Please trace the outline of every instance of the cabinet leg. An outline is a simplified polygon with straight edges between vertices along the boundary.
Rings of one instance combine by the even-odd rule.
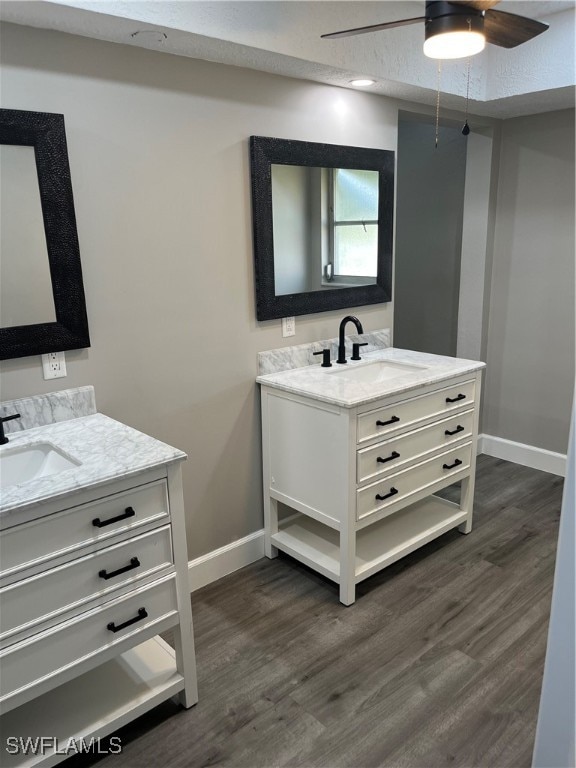
[[[278,502],[269,496],[265,496],[264,501],[265,542],[265,556],[272,560],[278,556],[278,549],[271,543],[271,536],[278,532]]]
[[[272,559],[276,558],[278,555],[278,549],[272,545],[269,539],[269,536],[265,536],[265,554],[267,558]]]
[[[340,585],[339,599],[341,603],[347,606],[354,604],[355,600],[355,584],[351,584],[341,582]]]
[[[354,523],[350,519],[346,519],[343,524],[340,533],[340,602],[347,606],[353,604],[355,601],[356,580],[355,575],[356,553],[356,535]]]
[[[463,523],[459,526],[458,527],[459,532],[463,534],[469,534],[472,530],[472,519],[470,518]]]
[[[463,511],[467,511],[467,518],[458,528],[459,531],[464,534],[469,534],[472,530],[473,499],[474,491],[474,478],[471,474],[471,476],[464,478],[461,483],[461,490],[460,507]]]
[[[177,666],[185,678],[185,687],[178,695],[180,703],[184,708],[190,708],[198,702],[198,695],[194,645],[191,621],[190,616],[190,632],[187,628],[178,627],[174,635],[174,640],[177,663]]]
[[[176,589],[179,619],[179,625],[175,628],[174,637],[174,643],[177,669],[184,678],[184,689],[179,695],[180,702],[187,709],[198,702],[197,678],[190,591],[190,585],[188,579],[188,556],[186,548],[186,536],[184,520],[184,507],[180,465],[174,465],[168,469],[168,489],[172,513],[172,525],[174,560],[176,567]]]

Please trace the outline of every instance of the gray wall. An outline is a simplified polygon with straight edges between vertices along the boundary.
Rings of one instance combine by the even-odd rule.
[[[435,148],[435,127],[433,122],[401,119],[399,123],[394,313],[394,344],[399,347],[439,354],[456,355],[464,193],[466,162],[466,141],[459,128],[440,126],[439,147]]]
[[[574,109],[504,121],[502,129],[488,325],[483,431],[488,434],[565,454],[567,450],[570,414],[574,382],[575,323],[574,312],[575,199],[574,194]]]
[[[496,131],[492,128],[478,132],[474,130],[467,136],[466,167],[462,229],[462,247],[460,269],[460,285],[458,311],[458,336],[456,353],[458,357],[485,361],[485,350],[483,346],[483,329],[484,303],[488,292],[486,288],[486,273],[489,267],[492,248],[491,233],[493,229],[493,213],[497,196],[491,190],[497,179],[497,170],[493,162],[498,150],[498,143],[494,135]]]
[[[397,104],[372,95],[62,34],[5,24],[1,39],[3,107],[64,113],[65,118],[92,343],[90,350],[67,353],[68,378],[44,382],[39,356],[2,363],[1,397],[7,399],[93,383],[100,411],[188,452],[183,481],[191,558],[224,545],[262,527],[261,459],[258,392],[255,384],[257,351],[335,336],[344,311],[297,318],[295,338],[282,339],[280,321],[256,323],[255,314],[250,204],[248,136],[255,135],[396,149]],[[390,305],[353,309],[367,330],[392,326]]]

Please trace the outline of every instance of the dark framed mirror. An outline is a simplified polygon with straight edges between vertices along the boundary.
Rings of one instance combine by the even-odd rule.
[[[0,273],[0,360],[89,347],[90,343],[78,239],[63,115],[22,110],[0,109],[0,216],[2,223]]]
[[[266,320],[391,301],[392,292],[392,265],[394,186],[394,151],[251,136],[250,142],[252,208],[257,319]]]

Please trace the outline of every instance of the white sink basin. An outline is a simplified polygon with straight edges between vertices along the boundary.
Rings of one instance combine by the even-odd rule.
[[[354,381],[360,383],[374,383],[387,381],[421,371],[428,367],[415,364],[379,360],[374,362],[357,365],[349,365],[330,372],[332,374],[347,380]]]
[[[16,447],[3,447],[0,451],[0,488],[2,488],[27,482],[38,478],[56,474],[74,467],[80,466],[81,462],[71,457],[49,442],[39,442]]]

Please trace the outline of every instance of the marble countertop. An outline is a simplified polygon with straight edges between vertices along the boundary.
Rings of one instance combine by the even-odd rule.
[[[346,365],[339,365],[334,362],[331,368],[322,368],[320,363],[275,373],[258,376],[256,380],[261,384],[343,407],[350,408],[433,384],[464,374],[474,372],[485,367],[483,362],[417,352],[390,347],[362,355],[362,360],[357,362],[349,360]],[[354,380],[350,375],[351,369],[369,366],[378,361],[387,361],[393,363],[403,363],[419,367],[409,368],[404,371],[398,368],[391,371],[392,375],[375,381]]]
[[[159,466],[186,459],[185,453],[97,412],[97,414],[32,428],[9,435],[9,443],[0,447],[0,472],[2,454],[26,445],[48,443],[82,464],[58,473],[3,488],[0,493],[0,516],[44,501],[60,498],[114,480],[131,476]]]

